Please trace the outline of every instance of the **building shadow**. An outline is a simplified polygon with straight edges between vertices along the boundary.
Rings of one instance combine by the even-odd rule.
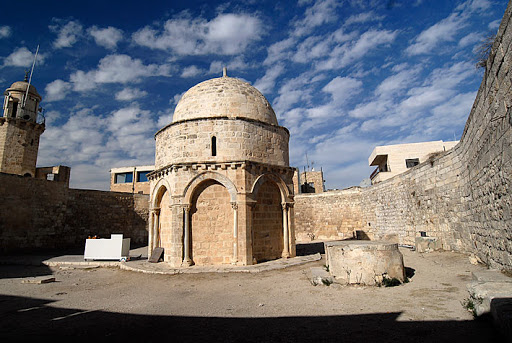
[[[296,256],[305,256],[314,254],[318,253],[323,254],[325,254],[324,243],[325,242],[312,242],[310,243],[297,243],[296,246]]]
[[[488,321],[398,321],[401,312],[335,316],[261,317],[255,318],[167,316],[128,314],[99,311],[90,311],[52,306],[52,300],[0,295],[0,337],[5,341],[9,339],[53,337],[73,337],[73,340],[108,340],[113,341],[141,339],[145,341],[162,340],[169,340],[173,342],[295,342],[373,342],[498,342],[503,341]]]

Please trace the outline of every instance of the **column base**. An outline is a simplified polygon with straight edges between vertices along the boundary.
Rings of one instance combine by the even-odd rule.
[[[286,258],[284,259],[289,258],[290,258],[290,253],[288,252],[283,252],[282,254],[282,258]]]
[[[194,263],[189,257],[188,259],[184,259],[181,265],[181,267],[189,267],[194,265]]]

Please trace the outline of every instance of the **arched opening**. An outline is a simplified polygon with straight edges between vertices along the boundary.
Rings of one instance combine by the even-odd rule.
[[[233,213],[230,194],[226,188],[218,182],[210,179],[200,183],[194,191],[192,197],[190,213],[191,213],[190,227],[191,243],[191,257],[196,265],[227,264],[231,262],[233,241],[232,235],[233,219]]]
[[[255,200],[257,201],[253,212],[253,255],[257,262],[261,262],[280,258],[283,251],[284,244],[283,235],[283,214],[281,203],[281,194],[277,185],[270,180],[266,180],[257,188]]]
[[[16,118],[17,114],[18,106],[18,102],[16,101],[12,101],[12,109],[11,116],[12,118]]]
[[[211,141],[211,152],[212,156],[217,156],[217,141],[216,136],[212,136]]]

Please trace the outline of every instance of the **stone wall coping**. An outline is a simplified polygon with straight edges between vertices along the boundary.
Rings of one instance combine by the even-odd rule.
[[[338,246],[345,250],[398,250],[398,243],[393,243],[385,241],[374,241],[352,240],[348,240],[344,241],[333,241],[324,243],[326,247]]]
[[[295,197],[330,197],[343,195],[350,194],[357,194],[361,193],[362,189],[362,188],[357,186],[355,187],[351,187],[346,189],[326,191],[321,193],[305,193],[295,194]]]

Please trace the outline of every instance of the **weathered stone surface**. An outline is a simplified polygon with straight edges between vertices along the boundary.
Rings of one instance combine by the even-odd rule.
[[[475,310],[475,314],[478,316],[491,313],[491,302],[495,299],[512,299],[512,283],[508,282],[484,282],[472,281],[467,287],[470,297],[473,301]]]
[[[497,270],[486,270],[482,271],[474,272],[472,274],[472,278],[474,281],[483,282],[512,282],[512,278],[504,274]]]
[[[403,259],[402,255],[398,249],[398,244],[379,241],[339,241],[335,242],[325,242],[326,259],[329,271],[339,283],[352,284],[377,285],[381,283],[384,277],[391,278],[395,278],[403,282],[405,278]]]
[[[415,240],[415,247],[417,252],[422,253],[426,253],[442,249],[442,245],[440,240],[436,238],[430,237],[416,237]]]
[[[322,267],[314,267],[310,269],[310,279],[312,284],[316,286],[317,285],[323,285],[328,286],[334,282],[332,275],[324,268]]]

